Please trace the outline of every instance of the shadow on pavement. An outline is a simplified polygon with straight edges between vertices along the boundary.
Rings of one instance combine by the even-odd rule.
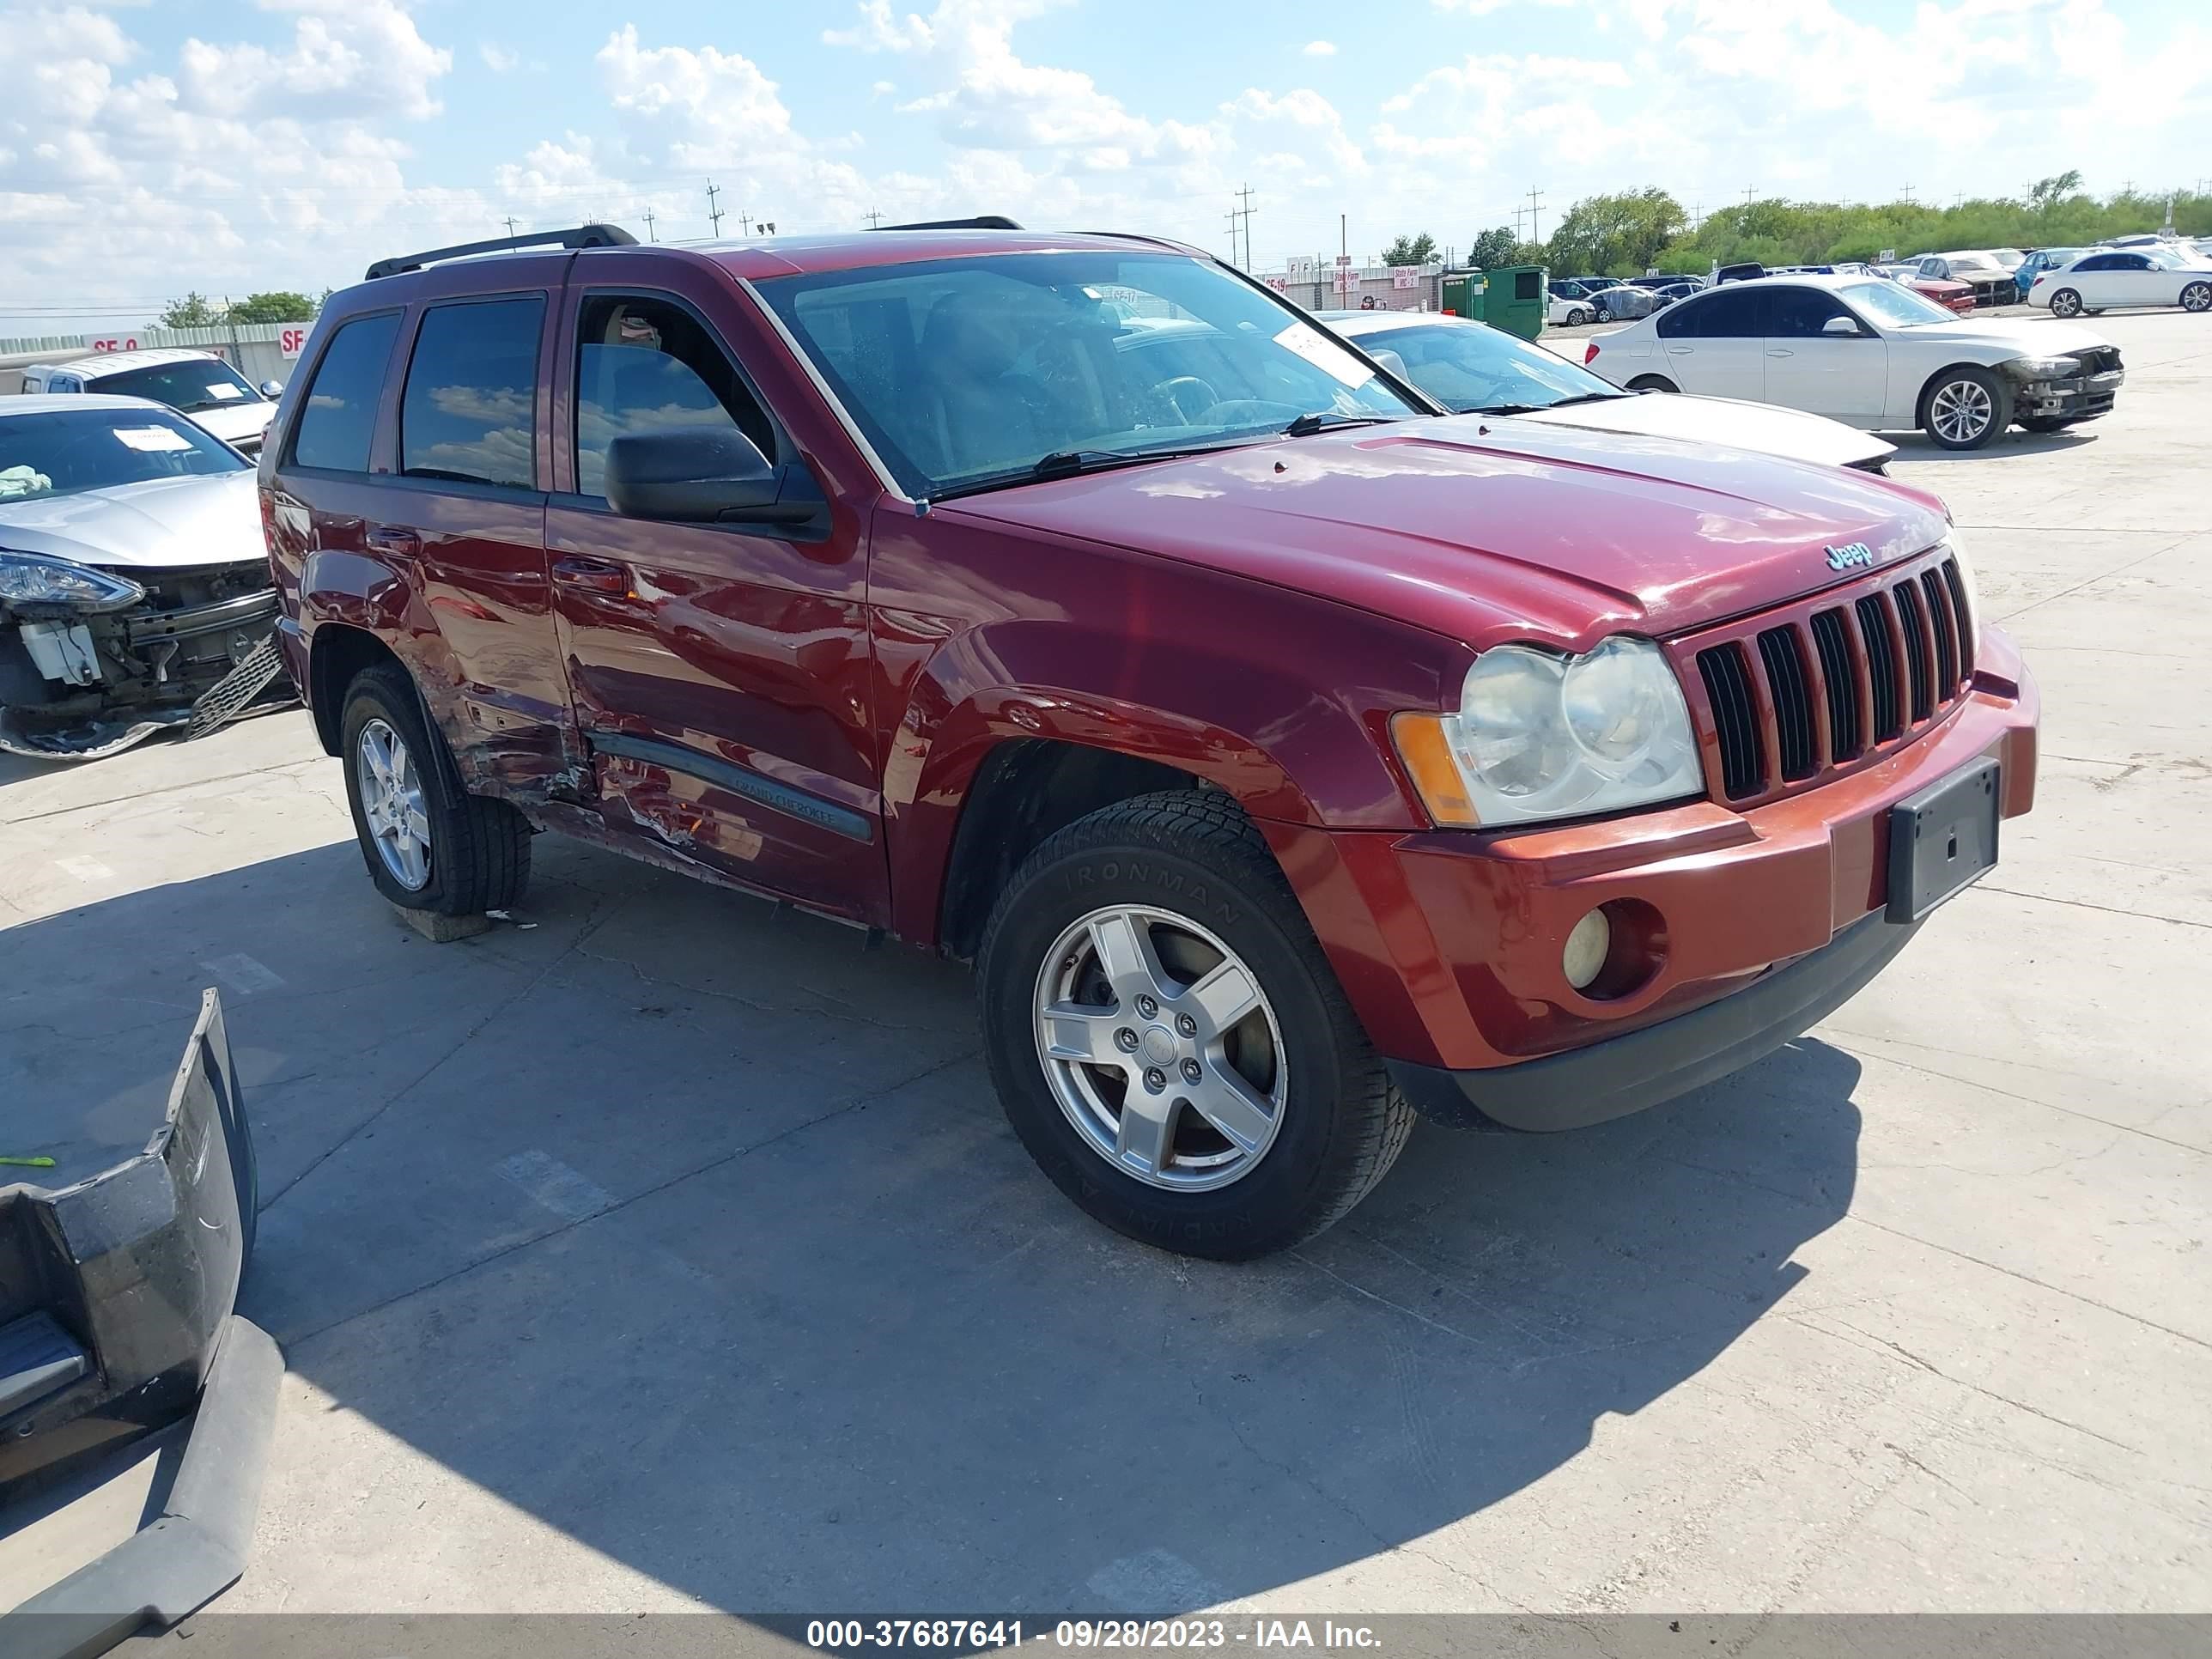
[[[2098,441],[2094,422],[2082,427],[2065,428],[2053,433],[2036,434],[2014,427],[1979,449],[1950,450],[1940,447],[1921,432],[1887,434],[1898,447],[1896,459],[1913,461],[1969,462],[2027,454],[2057,453],[2078,449]]]
[[[1542,1479],[1583,1449],[1601,1417],[1637,1413],[1712,1362],[1804,1276],[1792,1253],[1846,1213],[1856,1170],[1856,1061],[1809,1040],[1685,1101],[1574,1136],[1462,1135],[1422,1124],[1396,1171],[1348,1223],[1293,1255],[1234,1268],[1177,1260],[1106,1233],[1060,1200],[1006,1129],[981,1063],[965,970],[548,838],[524,928],[440,948],[403,932],[375,899],[347,842],[19,925],[0,937],[0,1084],[46,1103],[58,1137],[114,1135],[163,1085],[199,984],[222,981],[264,1183],[259,1253],[240,1308],[283,1341],[292,1368],[344,1408],[541,1521],[702,1601],[747,1613],[854,1609],[1170,1611],[1281,1586],[1402,1546]],[[293,1549],[343,1548],[344,1517],[295,1519]]]

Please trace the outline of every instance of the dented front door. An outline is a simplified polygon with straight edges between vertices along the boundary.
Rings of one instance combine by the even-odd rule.
[[[617,831],[646,837],[746,884],[871,926],[887,921],[887,885],[868,700],[865,559],[858,515],[838,514],[827,531],[798,540],[764,527],[646,522],[615,514],[599,493],[605,445],[615,434],[673,425],[732,423],[775,459],[797,453],[711,317],[728,294],[690,267],[672,261],[657,275],[666,287],[573,289],[566,302],[561,368],[562,482],[548,507],[547,541],[558,627],[573,703],[595,769],[603,815]]]

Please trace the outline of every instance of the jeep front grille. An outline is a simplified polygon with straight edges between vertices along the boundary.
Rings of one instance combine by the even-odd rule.
[[[1675,641],[1668,648],[1683,680],[1715,795],[1735,805],[1756,804],[1810,787],[1919,737],[1955,708],[1972,684],[1972,647],[1963,581],[1954,560],[1940,550],[1912,563]]]

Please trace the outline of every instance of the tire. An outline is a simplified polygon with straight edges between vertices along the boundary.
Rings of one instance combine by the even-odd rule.
[[[1030,856],[999,898],[977,957],[983,1033],[994,1080],[1012,1127],[1047,1176],[1091,1216],[1131,1237],[1188,1255],[1243,1261],[1291,1247],[1338,1222],[1383,1177],[1404,1147],[1414,1115],[1368,1041],[1268,847],[1239,808],[1218,794],[1194,791],[1151,794],[1107,806],[1058,832]],[[1205,1087],[1243,1139],[1233,1139],[1180,1092],[1186,1077]],[[1203,1011],[1211,1000],[1254,1005],[1227,1025],[1180,1024],[1182,1010]],[[1137,1120],[1166,1126],[1145,1156],[1146,1137],[1127,1131],[1130,1105],[1151,1096],[1166,1109]],[[1118,939],[1114,955],[1135,969],[1107,983],[1101,935]],[[1244,1086],[1224,1097],[1211,1075],[1233,1066]],[[1249,997],[1230,998],[1241,968]],[[1148,983],[1169,994],[1151,1000],[1141,989]],[[1048,1030],[1061,1054],[1047,1054]]]
[[[440,737],[428,729],[415,689],[403,669],[389,664],[364,670],[349,686],[342,707],[340,757],[345,768],[348,799],[365,864],[380,894],[397,906],[449,915],[471,915],[514,905],[526,888],[531,862],[531,827],[521,813],[506,801],[470,794],[458,787]],[[369,749],[381,752],[386,769],[399,780],[395,796],[377,785]],[[392,849],[401,839],[422,843],[419,873]],[[373,810],[380,823],[393,824],[403,813],[409,823],[406,836],[380,835],[372,825]],[[405,802],[400,811],[386,811],[386,801]]]
[[[2179,297],[2180,306],[2185,311],[2194,313],[2201,313],[2212,309],[2212,283],[2198,281],[2189,283],[2182,291]]]
[[[1650,392],[1666,393],[1679,393],[1679,386],[1663,376],[1653,374],[1637,377],[1628,383],[1627,389],[1632,392]]]
[[[2081,297],[2076,290],[2070,288],[2061,288],[2052,294],[2050,305],[2051,314],[2057,318],[2069,319],[2080,314],[2083,309]]]
[[[1937,374],[1923,391],[1920,407],[1922,428],[1937,447],[1954,452],[1984,447],[2005,430],[2011,422],[2012,398],[2008,386],[1987,370],[1974,366],[1957,366]]]
[[[1592,313],[1587,308],[1577,308],[1571,311],[1568,321],[1568,326],[1580,326],[1588,325],[1595,320]]]

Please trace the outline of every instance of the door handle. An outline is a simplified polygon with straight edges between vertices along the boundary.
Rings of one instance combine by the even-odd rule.
[[[557,584],[600,593],[623,595],[631,592],[630,574],[624,565],[586,557],[563,557],[551,564],[552,580]]]
[[[1769,348],[1765,353],[1766,356],[1776,358],[1786,358],[1795,355],[1790,349]]]
[[[365,538],[368,546],[374,550],[399,556],[414,556],[421,551],[421,538],[414,531],[402,527],[380,526],[369,528]]]
[[[1692,355],[1693,348],[1677,345],[1667,347],[1668,355],[1678,356]]]

